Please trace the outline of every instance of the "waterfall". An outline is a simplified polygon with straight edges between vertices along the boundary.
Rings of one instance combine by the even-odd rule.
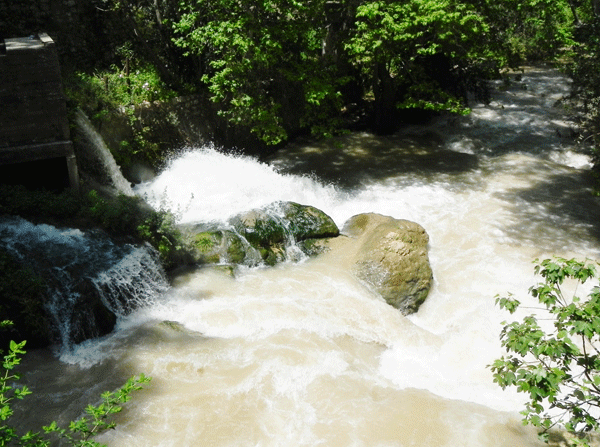
[[[93,382],[97,389],[115,389],[115,382],[140,371],[154,378],[145,395],[131,400],[119,426],[96,439],[109,445],[178,447],[195,445],[255,447],[382,447],[417,446],[440,447],[541,447],[534,430],[520,424],[523,395],[497,386],[487,366],[504,353],[498,338],[504,321],[512,317],[495,306],[495,295],[511,293],[526,306],[534,304],[527,291],[536,281],[532,259],[556,256],[600,259],[600,199],[594,197],[588,158],[567,135],[575,122],[554,104],[569,91],[568,79],[550,69],[529,69],[507,89],[495,89],[491,104],[474,105],[470,117],[440,118],[429,125],[409,127],[394,135],[379,137],[361,131],[330,142],[299,142],[278,150],[266,163],[207,147],[191,148],[176,159],[154,180],[136,187],[155,207],[170,206],[188,225],[226,223],[234,216],[282,200],[315,206],[329,215],[340,228],[353,214],[374,212],[420,223],[430,236],[429,255],[435,283],[419,312],[406,318],[342,266],[344,260],[328,254],[296,263],[242,268],[235,272],[204,268],[173,277],[172,287],[152,304],[127,314],[109,336],[75,347],[71,355],[52,361],[33,361],[28,370],[37,371],[43,364],[44,391],[35,403],[36,412],[22,412],[32,427],[45,415],[48,420],[68,412],[74,401],[87,402],[97,397],[86,386]]]
[[[110,151],[101,136],[96,130],[87,117],[80,109],[77,109],[75,116],[75,121],[80,139],[80,146],[84,146],[85,150],[83,154],[77,154],[79,163],[83,163],[101,178],[120,193],[131,196],[134,195],[130,184],[125,178]]]
[[[0,222],[0,244],[7,252],[42,276],[48,287],[47,299],[45,306],[53,321],[53,325],[58,334],[58,341],[63,350],[71,348],[73,344],[88,338],[100,335],[111,329],[110,324],[111,313],[119,317],[129,314],[133,309],[148,305],[156,300],[167,288],[167,283],[155,250],[150,247],[116,243],[100,231],[82,231],[75,229],[60,229],[50,225],[35,225],[21,218],[3,218]]]

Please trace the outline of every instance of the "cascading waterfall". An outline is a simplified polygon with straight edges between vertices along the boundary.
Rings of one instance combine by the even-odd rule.
[[[54,321],[54,326],[58,331],[62,350],[70,350],[74,341],[100,335],[97,322],[92,312],[95,301],[99,300],[116,316],[125,316],[138,307],[150,304],[167,289],[167,283],[156,253],[151,247],[115,243],[103,233],[96,231],[83,232],[75,229],[61,229],[48,225],[35,225],[21,218],[5,218],[0,221],[0,243],[4,249],[42,276],[49,287],[47,309]]]
[[[112,266],[96,275],[92,280],[101,297],[103,302],[107,304],[112,311],[119,316],[126,316],[133,310],[141,307],[151,305],[167,290],[168,286],[156,252],[148,246],[135,247],[116,262]]]
[[[85,147],[86,151],[84,154],[78,154],[80,164],[85,159],[88,164],[93,166],[98,175],[103,178],[120,193],[129,196],[133,196],[134,194],[130,184],[125,178],[110,151],[103,140],[82,110],[78,109],[75,114],[75,121],[80,138],[80,146]]]
[[[498,339],[502,321],[510,317],[493,305],[495,295],[510,292],[527,304],[529,288],[534,282],[532,259],[554,255],[600,259],[599,204],[592,191],[589,161],[566,135],[573,124],[555,103],[569,91],[569,81],[550,69],[530,69],[506,91],[496,91],[491,105],[477,105],[470,117],[445,119],[383,138],[364,133],[349,134],[335,144],[307,142],[281,149],[266,164],[250,158],[222,153],[210,147],[190,149],[177,158],[154,180],[135,189],[157,207],[169,206],[188,224],[227,222],[232,216],[282,200],[315,206],[330,215],[340,227],[352,214],[375,212],[418,222],[430,235],[430,257],[436,284],[418,313],[406,318],[344,269],[334,253],[270,268],[240,268],[233,277],[213,268],[181,274],[157,302],[120,319],[117,330],[109,336],[79,345],[60,360],[51,361],[40,352],[24,361],[36,411],[35,417],[23,410],[20,417],[26,427],[54,419],[60,405],[62,418],[77,417],[84,405],[104,389],[115,387],[132,374],[142,372],[153,377],[151,385],[131,401],[117,428],[99,437],[99,441],[115,446],[327,446],[448,446],[485,447],[542,446],[534,431],[520,425],[521,395],[496,386],[486,365],[502,354]],[[49,396],[62,396],[51,406],[45,404]],[[69,388],[61,381],[52,377],[69,377]]]

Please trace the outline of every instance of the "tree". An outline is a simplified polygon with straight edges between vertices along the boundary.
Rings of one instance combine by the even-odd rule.
[[[488,19],[491,35],[494,39],[498,54],[505,58],[505,63],[515,68],[529,60],[537,60],[550,61],[559,55],[571,42],[573,26],[577,19],[576,11],[573,7],[572,1],[562,0],[504,0],[500,1],[487,0],[479,2],[479,9]]]
[[[582,142],[591,143],[596,172],[600,166],[600,46],[600,1],[581,1],[578,9],[580,21],[575,30],[574,37],[575,43],[573,47],[575,55],[571,64],[569,73],[573,79],[572,97],[575,105],[581,105],[581,120],[580,125]]]
[[[522,413],[524,422],[543,429],[539,436],[547,440],[549,430],[562,424],[567,431],[576,435],[571,445],[587,445],[588,435],[598,431],[600,423],[597,419],[600,407],[600,288],[595,286],[584,300],[576,296],[565,296],[562,285],[567,280],[574,280],[578,285],[596,279],[596,267],[591,263],[556,258],[536,262],[535,272],[543,277],[544,281],[530,288],[530,294],[537,299],[541,307],[536,315],[525,316],[521,321],[505,323],[500,335],[501,342],[508,354],[489,365],[494,375],[494,381],[503,388],[516,387],[517,391],[528,395],[528,400]],[[513,314],[522,303],[510,296],[495,299],[499,306]],[[545,327],[541,318],[548,319],[550,328]]]
[[[363,2],[356,11],[356,31],[346,45],[354,64],[360,67],[374,98],[375,127],[385,130],[390,124],[385,121],[394,116],[394,110],[407,108],[439,111],[466,112],[466,84],[469,78],[469,69],[490,52],[486,43],[488,27],[485,18],[473,7],[463,2],[452,0],[422,0],[400,1],[377,0]]]
[[[332,62],[323,55],[323,43],[327,34],[324,1],[275,0],[254,2],[241,2],[234,0],[194,0],[183,6],[181,18],[174,26],[178,35],[177,44],[202,61],[204,73],[201,80],[208,86],[213,101],[219,104],[220,114],[233,124],[247,127],[267,144],[276,144],[287,139],[287,129],[308,127],[315,133],[326,133],[335,126],[328,123],[338,115],[341,106],[339,88],[344,79],[337,79]]]
[[[114,46],[113,52],[117,59],[121,59],[127,74],[135,71],[133,64],[142,65],[150,64],[169,88],[182,89],[184,84],[185,72],[190,70],[180,50],[173,42],[173,34],[172,23],[178,19],[179,6],[177,0],[95,0],[101,2],[104,19],[111,28],[111,42]]]

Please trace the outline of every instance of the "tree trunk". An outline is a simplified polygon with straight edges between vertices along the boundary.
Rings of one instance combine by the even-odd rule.
[[[580,22],[577,14],[576,7],[573,0],[569,0],[569,4],[573,17],[573,22],[575,26],[580,25]]]
[[[395,128],[395,117],[397,116],[395,106],[396,88],[394,81],[386,67],[385,63],[377,62],[375,65],[375,79],[373,91],[374,95],[374,128],[377,133],[384,134],[392,132]]]

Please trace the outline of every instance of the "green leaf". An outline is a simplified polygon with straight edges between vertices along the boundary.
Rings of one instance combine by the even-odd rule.
[[[494,375],[494,381],[504,388],[514,386],[520,392],[528,393],[528,400],[522,413],[524,422],[548,430],[564,417],[563,423],[568,431],[577,435],[598,429],[598,422],[589,412],[589,403],[600,402],[600,355],[591,346],[600,340],[600,310],[596,286],[586,299],[564,296],[560,286],[568,279],[582,283],[591,279],[597,280],[595,269],[579,261],[555,258],[551,260],[536,261],[535,272],[543,278],[543,282],[529,289],[530,293],[542,306],[540,313],[523,317],[521,321],[505,322],[500,335],[500,342],[511,356],[495,360],[489,367]],[[512,298],[496,298],[496,304],[510,312],[514,310]],[[551,407],[563,410],[551,417],[545,414]],[[537,319],[552,320],[552,325],[540,326]],[[573,334],[580,347],[569,336]],[[573,361],[579,369],[571,368]]]

